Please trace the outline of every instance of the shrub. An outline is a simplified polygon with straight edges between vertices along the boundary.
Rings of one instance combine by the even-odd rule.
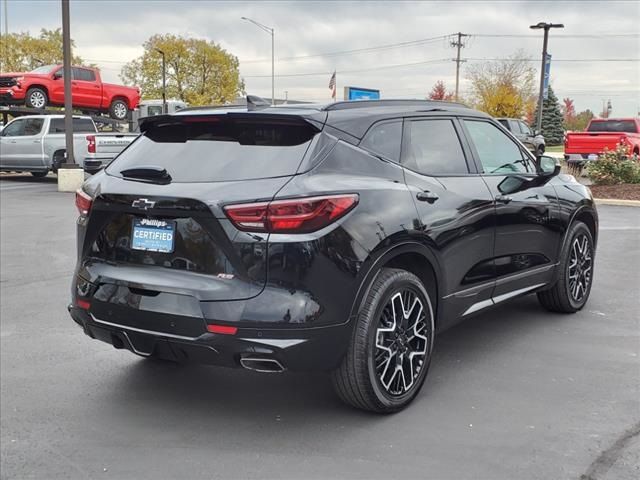
[[[587,172],[592,181],[597,185],[612,185],[621,184],[640,183],[640,160],[637,155],[629,156],[629,146],[622,143],[619,143],[614,151],[605,150],[600,156],[597,161],[592,161],[587,164]]]

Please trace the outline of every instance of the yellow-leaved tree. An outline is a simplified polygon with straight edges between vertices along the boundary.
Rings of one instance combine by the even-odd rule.
[[[62,34],[60,29],[50,30],[41,29],[39,37],[33,36],[27,32],[0,35],[0,72],[25,72],[30,71],[42,65],[63,63]],[[83,61],[79,56],[72,56],[72,63],[76,65],[82,65]],[[72,40],[72,49],[74,44]]]
[[[183,37],[169,34],[151,36],[143,45],[144,51],[142,55],[123,66],[120,76],[124,83],[141,87],[144,99],[157,99],[162,97],[162,56],[160,52],[164,52],[166,64],[167,98],[176,98],[194,106],[228,103],[244,92],[244,83],[240,77],[238,59],[211,41]]]
[[[533,109],[535,105],[535,69],[524,55],[522,51],[515,54],[505,60],[488,61],[472,65],[467,71],[468,77],[471,82],[471,97],[474,107],[496,117],[504,117],[521,118],[526,115],[528,111]]]

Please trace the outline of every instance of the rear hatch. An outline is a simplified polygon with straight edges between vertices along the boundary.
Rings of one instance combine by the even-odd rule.
[[[80,275],[97,284],[126,286],[141,295],[172,298],[160,303],[176,305],[176,299],[167,295],[187,296],[199,301],[240,300],[258,295],[266,283],[268,234],[245,233],[236,229],[224,213],[222,206],[231,203],[247,203],[271,200],[299,169],[304,159],[326,151],[326,146],[319,141],[318,129],[298,116],[287,116],[245,115],[201,115],[173,117],[154,117],[152,122],[142,125],[143,135],[105,169],[105,174],[84,186],[94,198],[83,246]]]

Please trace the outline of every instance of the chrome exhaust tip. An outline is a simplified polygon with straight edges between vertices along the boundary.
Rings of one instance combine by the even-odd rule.
[[[241,366],[245,369],[263,373],[280,373],[285,370],[284,366],[277,360],[272,358],[264,357],[241,357],[240,362]]]

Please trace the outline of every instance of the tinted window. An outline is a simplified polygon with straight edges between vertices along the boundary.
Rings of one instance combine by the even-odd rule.
[[[73,129],[74,133],[95,133],[96,131],[93,122],[89,119],[83,119],[73,118]],[[64,118],[55,118],[51,119],[49,133],[65,133]]]
[[[430,120],[410,121],[408,128],[407,151],[403,156],[403,163],[410,169],[429,175],[468,174],[468,169],[463,151],[452,121],[444,119],[441,120]]]
[[[481,121],[464,120],[465,124],[483,167],[485,173],[535,173],[535,167],[531,161],[525,156],[517,144],[513,142],[510,138],[492,123]]]
[[[22,119],[17,119],[12,122],[5,127],[2,132],[2,136],[20,136],[22,135],[25,123],[26,120]]]
[[[80,68],[74,67],[72,70],[73,74],[73,78],[76,80],[87,81],[91,81],[91,82],[95,81],[95,73],[91,70]]]
[[[507,119],[499,119],[498,122],[504,126],[507,130],[509,130],[509,126],[508,121]]]
[[[44,119],[40,118],[30,118],[32,119],[27,119],[25,123],[23,135],[26,136],[31,136],[39,134],[41,132],[44,121]]]
[[[184,116],[174,122],[151,126],[110,164],[105,171],[112,175],[121,176],[120,171],[143,165],[151,165],[165,168],[174,182],[201,182],[243,180],[282,176],[295,174],[318,131],[305,121],[293,119],[250,119]]]
[[[589,126],[587,130],[589,132],[616,132],[637,133],[635,122],[632,120],[604,120],[602,121],[592,121]]]
[[[362,148],[395,161],[399,161],[400,157],[402,130],[402,121],[395,121],[393,122],[387,122],[374,125],[367,133],[361,144]]]

